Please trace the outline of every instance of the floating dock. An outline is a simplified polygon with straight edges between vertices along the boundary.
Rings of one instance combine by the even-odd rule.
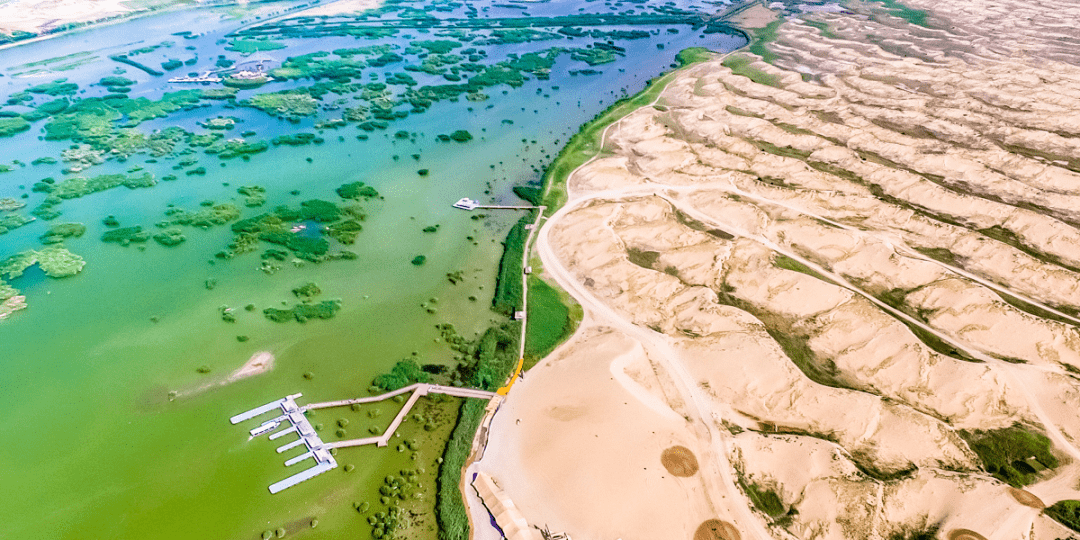
[[[498,393],[476,389],[455,387],[423,383],[418,383],[393,391],[376,396],[310,404],[300,407],[294,400],[303,394],[294,394],[231,417],[230,422],[235,425],[274,412],[282,413],[262,423],[249,431],[252,438],[268,434],[270,441],[296,433],[298,438],[277,448],[276,453],[281,454],[303,445],[308,450],[285,461],[284,466],[289,467],[313,459],[316,465],[269,486],[269,491],[274,494],[333,469],[339,466],[330,451],[335,448],[351,447],[372,444],[381,447],[387,446],[389,441],[420,397],[432,393],[437,393],[460,397],[492,400],[502,398]],[[383,435],[374,437],[326,443],[320,439],[304,413],[310,410],[382,401],[408,392],[412,393]],[[286,429],[278,430],[282,425],[289,425]]]
[[[335,468],[339,465],[329,451],[329,447],[320,439],[295,400],[303,394],[295,394],[231,417],[230,422],[234,425],[278,410],[283,414],[263,423],[249,432],[251,436],[255,437],[270,433],[269,439],[274,440],[295,433],[299,434],[299,438],[276,449],[279,454],[302,445],[307,446],[307,452],[286,460],[284,464],[288,467],[313,458],[316,462],[315,466],[270,485],[268,490],[274,494]],[[291,426],[281,431],[275,431],[285,422]]]

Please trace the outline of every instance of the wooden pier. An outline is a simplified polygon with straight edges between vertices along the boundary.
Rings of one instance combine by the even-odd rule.
[[[477,209],[496,209],[519,210],[524,210],[543,209],[547,207],[542,206],[522,205],[524,206],[502,205],[482,205],[476,200],[470,199],[466,197],[459,200],[452,205],[455,208],[470,211]]]

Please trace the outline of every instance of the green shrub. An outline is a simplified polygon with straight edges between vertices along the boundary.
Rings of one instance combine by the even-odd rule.
[[[513,191],[515,195],[535,206],[540,206],[542,198],[542,193],[540,188],[535,186],[514,186]]]
[[[45,244],[54,244],[59,243],[68,238],[73,238],[81,237],[86,231],[85,225],[78,223],[65,223],[53,225],[49,228],[44,235],[40,237],[41,242]]]
[[[558,292],[544,281],[534,276],[529,276],[529,295],[525,353],[526,357],[534,360],[543,357],[552,350],[572,332],[574,326],[568,306],[564,304]]]
[[[1076,500],[1063,500],[1055,503],[1044,510],[1048,516],[1058,521],[1067,527],[1075,531],[1080,532],[1080,501]]]
[[[321,319],[329,319],[334,317],[341,307],[340,300],[328,300],[314,304],[298,304],[289,309],[282,309],[270,308],[264,309],[263,313],[266,318],[275,322],[286,322],[290,320],[295,320],[302,323],[314,318]]]
[[[457,142],[467,142],[473,139],[473,135],[466,130],[457,130],[452,133],[449,136],[450,139]]]
[[[135,227],[120,228],[108,231],[103,234],[101,238],[102,242],[107,242],[118,243],[123,246],[127,246],[133,243],[143,243],[150,239],[150,233],[143,230],[142,226],[133,226]]]
[[[437,495],[436,508],[440,540],[466,540],[470,539],[468,516],[459,487],[462,469],[471,449],[472,440],[484,415],[484,403],[478,400],[468,399],[460,408],[457,422],[445,449],[437,478]]]
[[[292,289],[292,293],[298,298],[309,299],[322,293],[322,290],[314,283],[310,282],[298,287]]]
[[[523,293],[522,275],[523,275],[522,261],[525,244],[529,234],[525,229],[525,225],[533,223],[534,216],[531,212],[519,220],[509,232],[504,243],[504,250],[500,260],[493,303],[493,309],[498,312],[511,317],[514,311],[522,307]]]
[[[960,434],[979,457],[986,471],[998,479],[1015,487],[1020,487],[1031,483],[1038,479],[1038,474],[1043,469],[1054,469],[1060,464],[1052,452],[1050,439],[1018,424],[1010,427],[996,430],[961,431]]]
[[[345,184],[337,188],[336,192],[341,198],[355,200],[376,198],[380,195],[372,186],[366,186],[364,182],[357,181],[349,184]]]
[[[392,391],[400,389],[417,382],[429,382],[428,374],[424,372],[416,361],[411,359],[406,359],[396,363],[389,373],[383,374],[378,376],[373,380],[372,385],[386,391]]]
[[[30,129],[30,123],[21,117],[6,117],[4,118],[0,118],[0,137],[7,137]]]

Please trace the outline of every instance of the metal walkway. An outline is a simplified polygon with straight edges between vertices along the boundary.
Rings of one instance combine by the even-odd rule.
[[[424,383],[416,383],[403,388],[376,396],[310,404],[303,408],[309,410],[376,402],[407,393],[412,392],[408,400],[395,417],[382,436],[347,440],[327,443],[326,447],[337,448],[360,446],[371,444],[383,447],[388,445],[396,430],[407,417],[409,412],[419,398],[430,393],[435,393],[466,398],[473,398],[489,400],[502,397],[498,393],[475,389],[454,387]]]

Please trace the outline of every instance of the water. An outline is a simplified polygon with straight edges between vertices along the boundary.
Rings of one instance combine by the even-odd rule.
[[[147,189],[117,188],[62,203],[60,222],[82,222],[89,232],[64,244],[88,262],[80,275],[56,281],[34,268],[10,283],[25,294],[31,307],[0,323],[0,439],[0,500],[5,501],[0,538],[256,538],[263,530],[286,526],[291,537],[305,532],[311,517],[319,518],[318,536],[368,535],[371,528],[349,503],[375,499],[385,472],[419,465],[427,467],[426,493],[432,493],[435,462],[453,418],[429,436],[416,464],[392,448],[356,448],[339,451],[338,461],[357,466],[350,474],[340,468],[271,497],[265,487],[290,474],[281,463],[297,451],[278,456],[265,438],[249,441],[244,426],[229,426],[228,416],[295,392],[304,392],[301,403],[364,396],[372,378],[413,353],[425,363],[453,365],[453,356],[433,325],[449,321],[466,337],[482,331],[499,318],[488,310],[503,236],[519,215],[508,211],[477,220],[449,205],[463,195],[519,205],[509,190],[513,185],[532,181],[582,123],[667,68],[681,48],[703,45],[721,52],[742,45],[740,37],[682,32],[622,43],[628,54],[595,76],[569,76],[568,70],[589,67],[562,55],[547,82],[533,78],[520,88],[493,87],[488,102],[441,102],[361,141],[354,125],[323,132],[324,145],[274,148],[246,162],[196,154],[207,176],[187,176],[172,170],[175,158],[146,164],[146,156],[98,165],[86,173],[122,172],[139,164],[159,177],[177,173],[180,179]],[[169,204],[195,211],[201,201],[244,203],[234,190],[244,184],[267,188],[267,206],[243,211],[243,218],[311,198],[336,201],[335,187],[358,179],[376,187],[386,200],[362,203],[369,215],[355,246],[360,258],[295,266],[287,262],[271,276],[257,270],[261,262],[255,252],[209,264],[233,238],[227,225],[204,231],[185,227],[186,243],[169,249],[148,241],[144,249],[101,243],[102,218],[112,214],[125,226],[140,225],[154,232]],[[180,88],[163,79],[209,66],[224,49],[217,41],[241,23],[218,9],[173,12],[94,29],[0,52],[1,97],[61,76],[79,84],[86,96],[104,93],[92,84],[121,65],[105,57],[168,39],[176,44],[135,58],[155,68],[165,59],[199,56],[199,65],[156,78],[126,66],[124,76],[138,81],[131,94],[152,99]],[[226,109],[217,103],[140,125],[143,130],[176,125],[201,133],[195,122],[223,114],[244,120],[227,138],[252,129],[260,140],[311,128],[316,118],[294,125],[249,108]],[[341,298],[343,307],[334,319],[279,324],[262,317],[262,308],[296,303],[290,289],[308,282],[318,283],[324,298]],[[72,143],[38,141],[39,122],[28,132],[0,141],[0,164],[58,155]],[[267,53],[279,59],[315,51],[434,37],[406,30],[396,37],[373,41],[339,37],[287,41],[289,49]],[[19,197],[43,177],[63,178],[63,164],[22,167],[0,175],[0,197]],[[16,65],[88,50],[100,59],[66,72],[15,78]],[[269,373],[192,395],[186,393],[223,378],[257,351],[272,351],[277,361]],[[49,223],[39,221],[0,236],[0,259],[34,247]],[[604,8],[596,3],[553,2],[529,7],[534,16]],[[567,42],[488,46],[490,59],[574,43]],[[376,423],[356,412],[318,412],[312,420],[330,426],[337,417],[350,417],[354,426]],[[467,128],[476,138],[465,144],[437,142],[435,134]],[[302,80],[241,92],[240,96],[311,84]],[[221,306],[236,308],[237,323],[222,322]],[[520,11],[493,7],[486,16],[520,16]],[[203,35],[191,41],[167,34],[192,29]],[[406,438],[426,435],[412,421],[403,428]],[[460,269],[467,279],[452,286],[445,275]],[[416,133],[415,141],[393,139],[396,129]],[[437,314],[428,314],[420,305],[437,297]],[[26,211],[39,204],[45,194],[31,193]],[[419,268],[408,261],[422,253],[428,260]],[[389,424],[391,405],[386,405],[379,422]],[[349,438],[367,436],[357,427],[349,428]],[[423,227],[439,224],[438,233],[422,233]],[[424,84],[429,75],[410,73]],[[335,441],[329,426],[322,437]]]

